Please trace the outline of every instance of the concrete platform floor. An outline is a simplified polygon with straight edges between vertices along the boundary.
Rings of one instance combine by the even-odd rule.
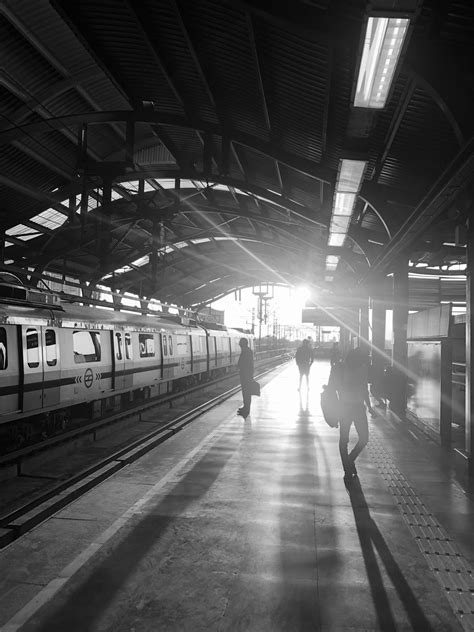
[[[49,632],[266,631],[474,631],[474,587],[472,583],[474,501],[456,481],[449,457],[419,432],[383,414],[370,421],[371,442],[358,460],[359,481],[346,490],[338,452],[338,431],[327,427],[320,414],[319,393],[330,369],[326,362],[317,362],[311,371],[309,392],[297,393],[297,370],[293,364],[263,381],[262,397],[253,399],[251,416],[245,421],[235,415],[241,397],[232,398],[50,519],[0,553],[0,624],[4,632],[17,630]]]

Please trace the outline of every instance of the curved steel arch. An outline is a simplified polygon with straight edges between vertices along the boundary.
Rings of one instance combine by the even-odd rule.
[[[53,129],[59,130],[76,125],[119,122],[126,123],[148,123],[158,125],[169,125],[227,138],[232,142],[248,147],[314,179],[331,184],[335,181],[336,174],[334,170],[322,167],[317,163],[300,157],[284,150],[278,149],[273,143],[263,141],[259,138],[232,128],[196,119],[191,121],[184,116],[162,112],[143,110],[96,112],[89,112],[49,118],[42,121],[4,130],[0,134],[0,146],[36,133]]]

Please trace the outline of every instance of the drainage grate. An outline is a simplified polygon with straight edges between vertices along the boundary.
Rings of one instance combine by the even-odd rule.
[[[472,567],[459,551],[450,537],[416,493],[405,477],[396,466],[381,442],[373,431],[368,449],[371,456],[394,498],[401,513],[429,566],[446,592],[447,597],[464,630],[470,632],[474,631],[474,580]]]

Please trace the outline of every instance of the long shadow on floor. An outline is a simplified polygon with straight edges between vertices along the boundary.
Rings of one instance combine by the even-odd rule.
[[[403,605],[413,629],[417,632],[432,632],[432,627],[423,612],[412,590],[399,567],[376,524],[372,518],[363,492],[358,479],[354,479],[348,489],[357,529],[372,596],[380,628],[384,632],[397,631],[397,624],[393,615],[389,597],[384,586],[383,579],[376,552],[382,562]]]
[[[67,587],[56,601],[46,605],[38,617],[40,624],[34,618],[25,626],[25,630],[35,630],[35,632],[88,632],[94,630],[100,617],[145,558],[152,564],[159,566],[160,561],[152,551],[176,518],[182,515],[190,504],[200,499],[211,487],[228,461],[233,455],[237,446],[237,438],[232,442],[227,435],[213,444],[209,449],[184,477],[164,497],[159,495],[147,504],[146,515],[129,523],[126,535],[113,547],[105,547],[108,551],[101,552],[92,563],[92,570],[89,564],[79,571],[75,587]]]

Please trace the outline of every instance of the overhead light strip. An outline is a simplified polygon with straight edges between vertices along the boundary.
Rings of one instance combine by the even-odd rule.
[[[367,24],[354,101],[354,107],[381,109],[385,106],[400,55],[410,23],[410,19],[391,17],[369,17]]]
[[[362,181],[367,162],[362,160],[342,159],[340,162],[334,195],[332,212],[329,230],[328,246],[333,247],[343,247],[350,223],[354,207]],[[326,260],[326,271],[335,271],[339,257],[329,255]]]

